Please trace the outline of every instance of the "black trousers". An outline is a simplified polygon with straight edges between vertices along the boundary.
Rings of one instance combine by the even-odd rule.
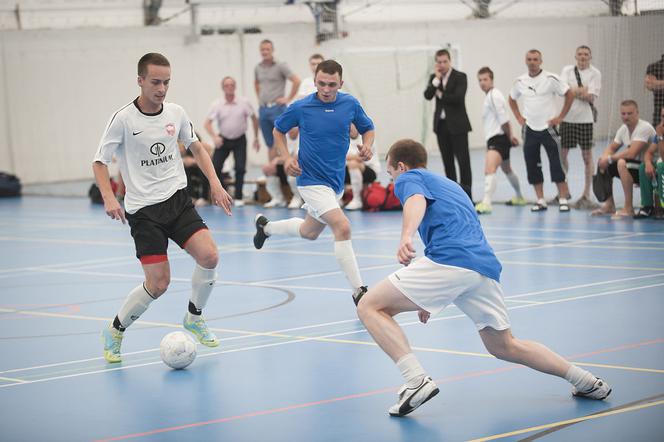
[[[441,120],[438,125],[437,132],[436,132],[438,144],[442,159],[446,176],[451,180],[458,182],[455,165],[455,158],[459,165],[460,185],[472,201],[472,193],[471,189],[472,183],[472,175],[469,152],[468,141],[468,133],[454,134],[450,133],[446,120]]]
[[[566,175],[561,160],[559,138],[557,132],[554,128],[550,128],[540,131],[535,131],[526,125],[523,131],[523,150],[527,171],[528,182],[532,185],[543,183],[544,179],[542,169],[541,154],[541,150],[540,146],[543,146],[548,157],[551,179],[555,183],[563,183],[566,179]]]
[[[246,167],[247,147],[246,136],[244,135],[236,139],[227,139],[222,137],[223,141],[222,146],[214,151],[212,160],[215,171],[221,180],[223,165],[231,152],[233,153],[235,164],[235,184],[234,199],[241,200],[243,197],[243,190],[244,176],[246,172]]]

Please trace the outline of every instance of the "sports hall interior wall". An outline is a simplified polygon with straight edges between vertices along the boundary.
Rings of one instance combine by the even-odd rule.
[[[255,101],[253,86],[253,68],[259,60],[258,44],[264,37],[275,41],[275,57],[288,63],[301,78],[308,76],[307,57],[314,52],[342,59],[347,48],[397,48],[436,47],[450,43],[459,48],[458,68],[468,74],[469,84],[466,103],[474,130],[470,135],[471,147],[483,146],[480,117],[483,94],[476,83],[475,72],[486,64],[496,72],[496,86],[507,94],[514,78],[525,71],[524,54],[528,49],[537,48],[543,52],[544,68],[558,74],[564,65],[573,63],[574,48],[583,43],[593,49],[593,62],[603,73],[603,87],[598,105],[600,120],[596,128],[596,139],[611,136],[620,123],[618,103],[630,97],[640,102],[642,118],[649,119],[652,112],[652,96],[642,85],[647,64],[661,58],[664,38],[664,16],[636,17],[550,18],[458,21],[414,24],[366,24],[348,26],[349,37],[315,46],[313,25],[301,24],[262,27],[263,33],[203,36],[194,44],[185,43],[190,31],[188,27],[4,31],[0,35],[0,170],[15,173],[26,183],[60,182],[92,177],[90,162],[110,114],[138,95],[134,65],[141,55],[150,51],[163,52],[174,66],[168,100],[183,105],[200,131],[210,102],[220,94],[219,81],[225,74],[238,78],[238,92]],[[358,62],[346,67],[347,90],[361,97],[377,126],[377,145],[381,154],[396,138],[411,137],[418,139],[430,132],[431,107],[422,105],[423,82],[412,86],[412,99],[396,101],[389,95],[397,74],[425,78],[432,57],[431,53],[421,63],[395,67],[394,57],[367,57],[366,63]],[[249,158],[251,165],[260,164],[265,154],[265,149]],[[425,141],[430,150],[435,150],[435,140],[429,135]]]

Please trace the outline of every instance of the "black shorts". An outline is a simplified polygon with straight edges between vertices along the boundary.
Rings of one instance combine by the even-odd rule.
[[[166,255],[169,237],[183,249],[187,240],[196,232],[207,227],[195,209],[185,189],[180,189],[175,194],[165,201],[149,206],[143,207],[133,214],[125,213],[131,229],[131,234],[134,239],[137,259],[149,255]]]
[[[627,168],[633,180],[634,184],[640,184],[639,173],[639,169],[641,161],[637,160],[627,159],[626,158]],[[615,161],[611,164],[610,164],[607,170],[612,177],[619,178],[619,172],[617,166],[617,161]]]
[[[375,171],[370,167],[365,165],[363,173],[363,184],[368,184],[372,183],[377,180],[377,175]],[[344,183],[349,186],[350,183],[350,177],[349,172],[347,166],[345,169],[345,174]]]
[[[508,161],[510,158],[511,141],[509,139],[505,134],[502,134],[491,137],[487,142],[487,150],[492,150],[497,151],[500,155],[503,161]]]
[[[593,123],[574,123],[562,122],[560,125],[561,143],[561,147],[569,149],[579,146],[584,150],[587,150],[593,148]]]

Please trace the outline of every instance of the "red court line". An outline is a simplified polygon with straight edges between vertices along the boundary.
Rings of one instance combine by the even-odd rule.
[[[131,439],[169,432],[240,420],[253,417],[268,415],[321,405],[366,397],[397,391],[399,387],[392,387],[383,389],[311,402],[266,410],[252,412],[234,416],[157,429],[144,432],[136,433],[97,440],[94,442],[107,442]],[[526,367],[519,365],[512,364],[498,369],[464,373],[460,375],[434,380],[435,382],[441,384],[488,375],[496,374]],[[656,339],[595,351],[571,356],[566,359],[572,359],[636,348],[648,345],[664,343],[664,339]]]

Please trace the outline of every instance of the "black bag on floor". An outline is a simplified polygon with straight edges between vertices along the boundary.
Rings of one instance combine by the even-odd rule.
[[[598,168],[595,175],[594,174],[592,183],[593,187],[593,191],[596,197],[599,202],[603,202],[607,200],[612,194],[612,178],[609,174],[608,171],[602,172]]]
[[[21,184],[19,178],[14,175],[3,172],[0,172],[0,197],[7,197],[20,196],[21,192]]]

